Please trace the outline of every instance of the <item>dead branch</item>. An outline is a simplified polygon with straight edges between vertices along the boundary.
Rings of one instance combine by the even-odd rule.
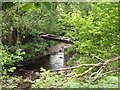
[[[98,73],[96,77],[98,77],[101,73],[101,72],[103,69],[103,67],[100,67],[98,71],[93,73],[89,76],[89,79],[91,79],[91,77],[97,73]],[[95,79],[95,78],[94,77],[94,79]]]
[[[103,61],[103,59],[97,56],[92,57],[98,59],[102,61]]]
[[[95,66],[97,64],[81,64],[81,65],[70,67],[57,69],[49,70],[52,71],[59,71],[70,70],[78,68],[85,66]]]
[[[64,70],[71,70],[71,69],[79,68],[84,66],[92,66],[90,68],[84,72],[80,74],[75,75],[71,76],[68,78],[66,77],[66,79],[65,80],[64,83],[65,83],[73,78],[75,78],[75,77],[78,78],[85,75],[88,74],[88,72],[90,72],[91,70],[94,69],[95,67],[99,67],[100,66],[99,70],[96,72],[97,73],[96,77],[94,77],[92,81],[94,81],[97,80],[99,78],[99,76],[103,76],[104,74],[112,73],[112,72],[116,72],[117,70],[113,70],[114,71],[106,72],[106,73],[103,73],[104,68],[106,67],[106,65],[108,65],[109,63],[120,60],[120,56],[119,57],[113,58],[112,59],[106,60],[105,61],[102,61],[96,64],[81,64],[82,65],[74,66],[74,67],[61,68],[62,69],[50,70],[50,71],[64,71]],[[95,72],[93,73],[89,76],[89,79],[92,75],[95,74]],[[63,84],[60,85],[58,86],[62,86]],[[102,73],[103,73],[103,74]]]
[[[95,78],[91,81],[96,81],[103,71],[103,67],[98,73],[96,77],[93,77]]]
[[[120,60],[120,56],[119,57],[113,58],[112,59],[105,60],[104,61],[103,60],[100,62],[96,64],[81,64],[82,65],[74,66],[74,67],[61,68],[61,69],[51,70],[51,71],[64,71],[64,70],[71,70],[71,69],[79,68],[85,66],[86,67],[86,66],[92,66],[88,70],[84,71],[83,73],[71,76],[64,81],[65,82],[69,81],[71,79],[76,77],[77,78],[81,77],[81,76],[83,76],[89,73],[88,72],[92,71],[95,67],[101,67],[99,69],[97,72],[95,72],[90,75],[89,78],[96,73],[97,75],[93,79],[92,81],[96,81],[99,78],[99,76],[105,75],[103,75],[108,73],[115,72],[116,70],[105,73],[103,73],[104,68],[106,67],[109,63]],[[60,85],[61,86],[62,84]],[[102,73],[103,73],[103,74]]]
[[[108,72],[103,73],[102,76],[108,74],[116,72],[118,72],[120,69],[115,69],[113,70],[112,70]]]
[[[110,63],[116,61],[120,60],[120,56],[118,57],[107,60],[102,61],[96,64],[83,64],[76,66],[71,67],[63,68],[52,70],[49,71],[59,71],[70,70],[78,68],[85,66],[85,67],[92,66],[93,67],[106,66]]]
[[[75,76],[76,77],[80,77],[86,74],[91,71],[94,67],[92,67],[90,68],[84,72]]]
[[[119,57],[113,58],[105,61],[104,63],[105,65],[105,63],[108,64],[112,62],[120,60],[120,55]]]
[[[112,70],[108,72],[103,73],[102,74],[103,68],[102,71],[98,73],[98,75],[91,81],[95,81],[101,78],[103,78],[101,77],[107,74],[118,72],[119,69]]]

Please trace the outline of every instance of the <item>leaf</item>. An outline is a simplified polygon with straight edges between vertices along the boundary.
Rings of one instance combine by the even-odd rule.
[[[52,7],[51,3],[49,2],[44,2],[42,3],[41,3],[43,7],[44,7],[48,10],[50,11]]]
[[[5,2],[3,3],[2,4],[2,9],[5,10],[14,6],[16,4],[12,2]]]
[[[11,72],[15,72],[14,71],[16,68],[17,67],[12,67],[7,71]]]

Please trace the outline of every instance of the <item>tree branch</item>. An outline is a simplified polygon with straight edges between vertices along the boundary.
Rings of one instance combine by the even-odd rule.
[[[80,74],[76,75],[76,77],[84,76],[86,74],[91,71],[94,67],[92,67],[90,68],[84,72]]]
[[[115,58],[114,58],[102,61],[96,64],[83,64],[76,66],[64,68],[57,69],[49,70],[52,71],[59,71],[70,70],[78,68],[85,66],[86,67],[90,66],[95,67],[101,66],[105,66],[112,62],[120,60],[120,56]]]

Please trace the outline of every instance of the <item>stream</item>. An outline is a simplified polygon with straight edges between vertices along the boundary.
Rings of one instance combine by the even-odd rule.
[[[50,55],[48,55],[34,59],[27,61],[26,63],[22,62],[19,64],[18,63],[18,67],[22,67],[18,69],[12,74],[12,77],[18,76],[22,76],[22,78],[23,78],[21,82],[19,83],[17,88],[31,88],[32,82],[34,80],[39,77],[39,72],[41,67],[45,68],[43,69],[51,70],[61,68],[65,66],[64,55],[64,50],[68,44],[61,42],[59,43],[54,46],[53,46],[50,48],[49,48],[48,52],[49,50]]]

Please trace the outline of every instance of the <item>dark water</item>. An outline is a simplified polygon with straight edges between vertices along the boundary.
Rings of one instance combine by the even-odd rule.
[[[65,66],[64,55],[64,50],[66,46],[66,44],[61,42],[62,43],[59,43],[56,45],[50,48],[49,47],[49,51],[50,55],[45,56],[41,57],[26,61],[27,62],[22,62],[17,65],[18,67],[19,68],[15,71],[16,72],[12,74],[13,78],[15,76],[22,76],[23,78],[23,80],[19,83],[17,88],[31,88],[32,80],[34,80],[39,77],[40,68],[42,67],[48,70],[61,68]]]
[[[58,43],[58,44],[50,48],[49,47],[49,51],[50,55],[48,55],[40,57],[30,60],[24,61],[26,62],[21,62],[18,64],[17,65],[18,69],[20,66],[21,69],[28,70],[38,70],[42,67],[46,69],[55,69],[62,68],[64,65],[64,46],[67,44],[63,43]]]

